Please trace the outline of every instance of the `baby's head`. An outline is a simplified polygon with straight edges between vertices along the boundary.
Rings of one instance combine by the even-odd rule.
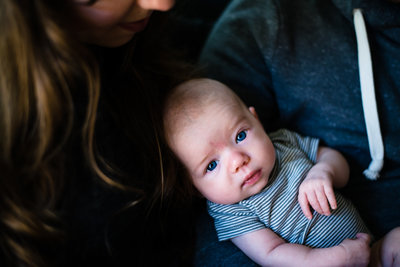
[[[275,161],[275,150],[257,117],[254,108],[248,108],[233,91],[221,83],[211,79],[196,79],[185,82],[173,90],[167,100],[164,113],[164,127],[167,141],[169,146],[186,168],[195,187],[202,195],[211,201],[222,204],[233,204],[249,197],[261,191],[266,185]]]

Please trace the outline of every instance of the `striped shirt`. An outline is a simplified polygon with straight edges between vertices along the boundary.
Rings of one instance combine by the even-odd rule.
[[[208,212],[213,217],[219,241],[222,241],[265,228],[269,228],[287,242],[305,245],[314,248],[323,248],[337,245],[347,238],[354,238],[357,232],[369,232],[353,205],[339,194],[335,193],[338,206],[329,217],[313,212],[313,218],[309,221],[303,214],[297,199],[299,186],[312,166],[316,163],[318,144],[318,139],[303,137],[287,130],[280,130],[269,135],[276,151],[276,161],[267,185],[261,192],[235,204],[227,205],[218,204],[208,201]]]

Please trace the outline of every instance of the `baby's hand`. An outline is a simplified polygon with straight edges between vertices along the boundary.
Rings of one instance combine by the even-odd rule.
[[[368,266],[370,258],[370,249],[369,245],[370,241],[370,235],[363,233],[359,233],[356,235],[356,239],[347,239],[337,246],[344,249],[347,256],[345,260],[347,266]]]
[[[323,165],[315,164],[310,170],[305,179],[300,186],[299,190],[298,199],[299,203],[304,214],[308,219],[312,219],[312,213],[310,209],[310,205],[314,210],[323,215],[329,216],[332,213],[330,208],[335,209],[337,208],[337,204],[335,196],[333,189],[332,180],[332,173],[326,170]]]

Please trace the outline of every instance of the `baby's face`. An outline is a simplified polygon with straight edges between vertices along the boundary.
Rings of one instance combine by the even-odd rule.
[[[172,148],[188,170],[195,186],[202,195],[213,202],[221,204],[233,204],[249,197],[261,191],[266,185],[275,161],[275,150],[258,119],[254,110],[238,105],[219,105],[214,103],[202,109],[200,113],[194,118],[177,134],[172,137]]]

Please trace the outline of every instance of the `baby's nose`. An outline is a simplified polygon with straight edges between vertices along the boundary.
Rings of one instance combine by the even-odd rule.
[[[236,151],[232,153],[231,158],[231,171],[232,173],[236,173],[239,172],[242,167],[247,165],[250,160],[250,158],[247,154],[237,151]]]

